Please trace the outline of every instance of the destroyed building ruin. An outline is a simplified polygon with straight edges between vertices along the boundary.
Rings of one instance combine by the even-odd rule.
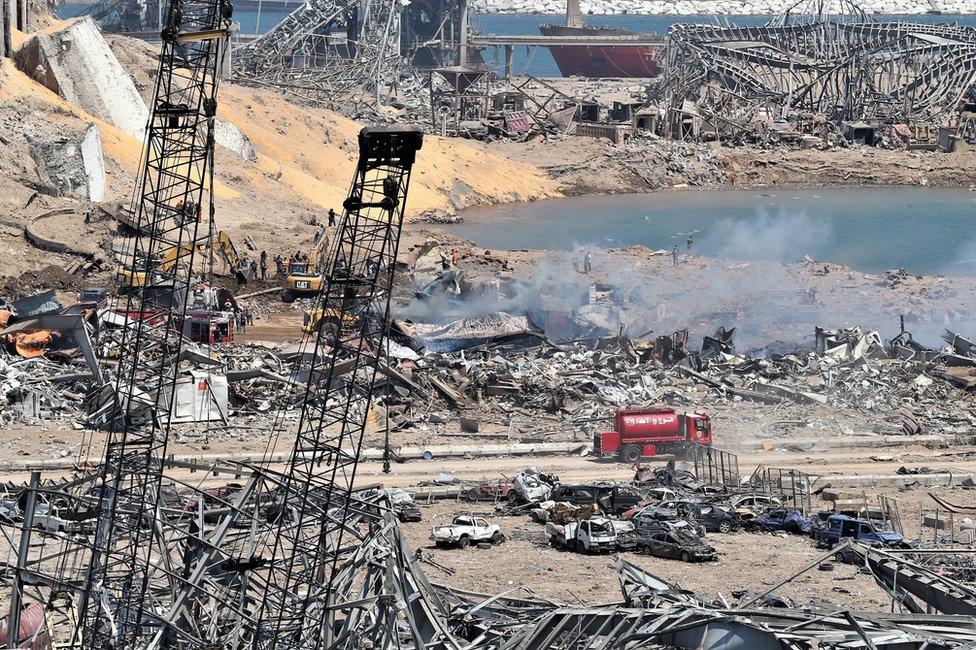
[[[794,9],[765,26],[747,27],[677,24],[669,30],[663,74],[651,92],[664,114],[662,134],[670,138],[733,141],[838,136],[871,145],[885,137],[908,140],[917,139],[916,130],[924,125],[957,126],[962,102],[969,96],[973,71],[973,52],[976,47],[976,28],[965,26],[873,21],[853,3],[845,4],[847,15],[828,15],[818,3],[799,3]]]

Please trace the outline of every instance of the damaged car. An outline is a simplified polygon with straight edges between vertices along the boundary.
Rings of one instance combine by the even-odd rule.
[[[550,542],[555,548],[587,553],[613,552],[631,547],[634,542],[632,535],[634,528],[630,522],[614,520],[603,517],[594,517],[589,519],[567,523],[563,526],[550,522],[545,526],[550,538]]]
[[[558,481],[557,477],[541,473],[533,467],[516,474],[512,481],[512,486],[517,496],[517,501],[522,504],[529,503],[536,503],[549,500],[554,486]]]
[[[799,508],[788,508],[782,507],[773,509],[764,514],[754,518],[749,522],[750,526],[757,530],[770,532],[781,531],[799,534],[809,532],[813,526],[812,521]]]
[[[903,535],[893,531],[887,523],[883,521],[856,518],[844,515],[833,515],[828,517],[825,525],[814,529],[814,538],[817,546],[823,548],[832,548],[843,540],[850,539],[870,545],[900,547],[906,544]]]
[[[420,507],[411,494],[404,490],[399,488],[390,488],[386,491],[393,511],[401,522],[418,522],[422,520],[422,515]]]
[[[685,525],[678,525],[668,522],[661,523],[644,527],[637,530],[636,551],[659,557],[680,560],[686,562],[702,562],[715,560],[717,554],[715,548],[707,544],[693,532],[693,527],[684,522],[679,522]]]

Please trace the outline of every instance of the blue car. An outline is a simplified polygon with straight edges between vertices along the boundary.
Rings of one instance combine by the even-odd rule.
[[[812,527],[812,523],[800,509],[780,507],[773,509],[762,515],[753,519],[751,523],[754,528],[765,531],[784,531],[794,533],[808,533]]]

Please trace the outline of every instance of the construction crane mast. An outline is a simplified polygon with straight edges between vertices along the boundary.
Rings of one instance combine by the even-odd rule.
[[[161,34],[162,47],[138,191],[138,222],[131,253],[131,268],[157,257],[162,250],[176,250],[174,262],[138,286],[126,286],[125,325],[115,378],[91,404],[91,419],[107,428],[105,455],[98,486],[99,510],[98,524],[79,600],[74,645],[92,649],[137,647],[153,616],[166,607],[160,583],[172,582],[169,558],[159,558],[175,545],[165,540],[166,517],[160,513],[160,487],[183,341],[180,331],[185,314],[201,220],[214,215],[203,212],[205,190],[212,192],[213,133],[219,65],[226,52],[231,5],[228,0],[174,0],[169,4]]]
[[[288,467],[281,478],[279,496],[281,505],[265,589],[257,611],[252,648],[331,648],[334,610],[332,582],[343,548],[343,536],[361,534],[350,522],[361,514],[352,492],[377,370],[389,321],[390,300],[408,186],[415,157],[422,144],[422,132],[412,128],[364,128],[359,135],[360,157],[332,253],[330,274],[319,295],[316,306],[331,316],[314,334],[314,353],[306,386],[298,429]]]

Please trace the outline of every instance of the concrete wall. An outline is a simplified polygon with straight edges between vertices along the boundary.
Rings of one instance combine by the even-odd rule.
[[[72,103],[141,139],[148,119],[148,109],[131,80],[102,36],[94,21],[89,16],[72,21],[63,28],[48,34],[39,34],[30,39],[15,55],[18,66],[22,71]]]
[[[214,139],[215,143],[225,148],[244,160],[252,162],[257,161],[257,154],[253,145],[249,139],[238,127],[231,123],[216,118],[214,125]]]
[[[59,136],[48,139],[36,138],[30,142],[30,152],[37,166],[41,188],[48,194],[75,198],[81,200],[99,201],[104,200],[106,187],[104,161],[98,127],[92,123],[84,132]]]
[[[106,183],[104,159],[101,145],[99,128],[93,123],[85,132],[80,145],[80,150],[86,176],[88,180],[88,200],[95,202],[100,202],[104,200],[106,191]]]

